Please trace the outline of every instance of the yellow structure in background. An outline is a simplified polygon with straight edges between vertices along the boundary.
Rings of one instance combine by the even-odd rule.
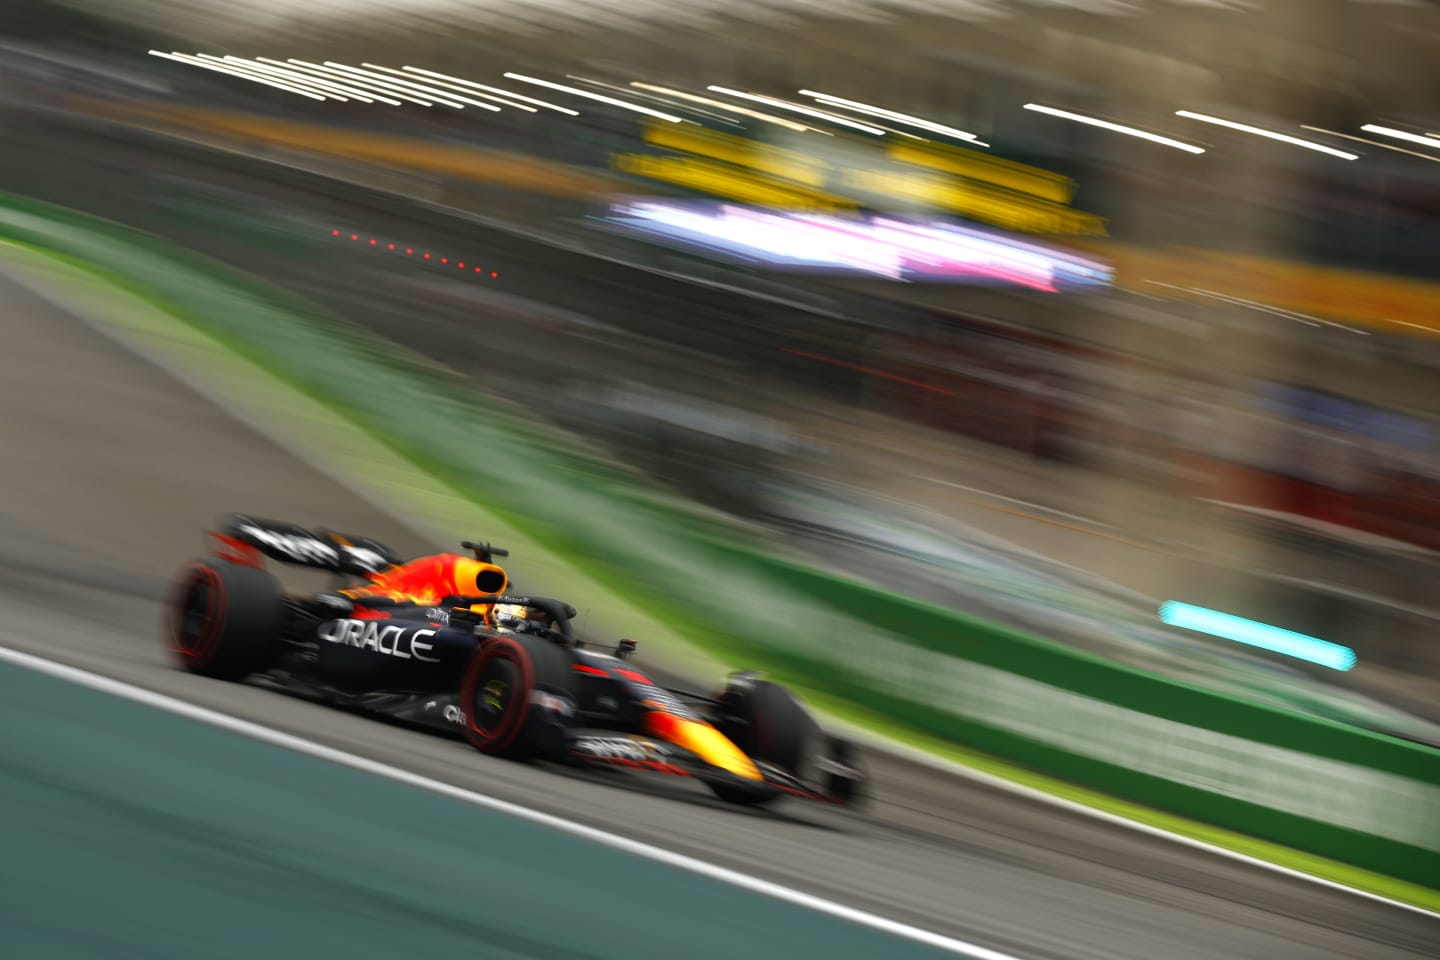
[[[1076,236],[1107,236],[1103,218],[1043,199],[1016,192],[947,177],[897,170],[852,170],[844,171],[844,186],[869,193],[920,204],[1013,231],[1042,234]]]
[[[923,143],[890,143],[885,154],[901,168],[888,171],[849,171],[848,181],[875,193],[908,199],[940,210],[1012,230],[1042,234],[1095,237],[1108,235],[1103,217],[1069,207],[1076,185],[1075,180],[1060,174],[960,147],[931,142]],[[904,167],[921,167],[926,172],[912,172]]]
[[[747,138],[687,125],[663,123],[649,125],[645,132],[646,143],[694,156],[710,158],[816,188],[823,188],[827,182],[827,164],[811,155],[766,144]]]
[[[1068,207],[1075,181],[1059,174],[965,149],[929,143],[877,145],[867,151],[874,162],[867,165],[864,152],[856,162],[829,161],[818,156],[696,126],[662,123],[649,125],[644,133],[647,143],[681,155],[677,157],[622,154],[612,158],[612,165],[622,172],[715,195],[724,199],[789,208],[845,210],[891,202],[953,214],[1015,231],[1068,236],[1106,236],[1103,218]]]
[[[647,179],[688,188],[744,203],[794,210],[838,212],[857,210],[858,204],[843,197],[754,173],[743,167],[693,157],[663,157],[641,154],[622,154],[612,157],[612,166],[622,172]]]
[[[1050,171],[966,149],[934,143],[918,144],[893,142],[887,150],[888,157],[900,163],[929,168],[959,177],[964,180],[983,183],[1060,205],[1069,205],[1076,186],[1074,179]]]
[[[1397,335],[1440,337],[1440,283],[1207,250],[1138,248],[1105,241],[1076,239],[1072,245],[1113,262],[1117,287],[1159,297],[1213,304],[1215,293]],[[634,191],[626,180],[520,155],[340,129],[320,124],[289,122],[251,115],[174,107],[136,108],[99,100],[74,104],[78,109],[187,136],[205,132],[221,138],[497,184],[535,192],[603,201]],[[757,169],[756,160],[773,171],[788,170],[810,180],[811,158],[769,146],[758,152],[743,139],[716,134],[708,138],[670,141],[709,151],[702,157],[618,156],[614,163],[626,172],[755,204],[843,211],[857,208],[856,201]],[[1070,195],[1074,184],[1057,175],[966,151],[925,148],[895,149],[911,165],[945,170],[966,183],[987,184],[994,194],[968,193],[972,209],[982,202],[976,196],[994,196],[996,203],[983,212],[995,219],[1032,217],[1032,224],[1041,224],[1040,210],[1088,218],[1054,199]],[[907,189],[902,181],[891,181],[886,188]]]

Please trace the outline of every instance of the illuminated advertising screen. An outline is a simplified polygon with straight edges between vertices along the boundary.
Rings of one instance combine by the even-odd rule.
[[[873,277],[900,282],[937,282],[1017,287],[1046,292],[1101,289],[1110,286],[1114,273],[1104,261],[996,230],[935,219],[876,214],[854,215],[778,210],[723,203],[638,199],[615,203],[596,222],[603,227],[655,243],[773,270]]]

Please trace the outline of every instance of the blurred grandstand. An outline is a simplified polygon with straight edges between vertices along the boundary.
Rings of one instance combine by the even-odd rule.
[[[81,113],[110,136],[169,138],[286,170],[290,200],[257,209],[247,183],[227,189],[150,170],[143,189],[99,211],[239,264],[495,385],[521,389],[541,371],[562,388],[527,392],[533,411],[574,430],[692,498],[793,538],[789,544],[837,568],[861,551],[875,579],[1170,673],[1239,690],[1256,669],[1287,672],[1268,695],[1297,703],[1305,671],[1182,644],[1152,621],[1156,604],[1176,595],[1355,646],[1362,667],[1327,683],[1440,719],[1439,609],[1429,595],[1440,554],[1440,300],[1432,257],[1440,239],[1440,150],[1361,132],[1368,123],[1440,131],[1440,22],[1433,4],[1308,0],[1278,2],[1001,2],[803,5],[454,3],[183,6],[157,1],[127,5],[132,48],[55,27],[114,8],[98,3],[15,6],[3,79],[11,111]],[[144,54],[179,44],[215,55],[424,69],[490,84],[512,71],[657,106],[636,83],[713,99],[712,85],[815,103],[802,89],[881,105],[974,135],[867,141],[840,130],[808,136],[711,107],[674,126],[589,103],[581,116],[369,108],[360,102],[321,102]],[[722,203],[791,216],[820,209],[982,229],[1013,258],[1043,249],[1102,266],[1084,289],[864,269],[800,274],[748,256],[595,228],[633,201]],[[280,252],[273,232],[314,241],[338,185],[417,201],[434,234],[518,261],[502,292],[477,293],[392,261],[362,270],[334,243]],[[1022,108],[1029,102],[1134,126],[1205,149],[1194,155]],[[1434,730],[1358,700],[1328,710],[1425,740]],[[1193,111],[1329,144],[1331,155],[1176,116]],[[33,184],[63,203],[70,188],[53,169]],[[240,215],[272,240],[245,242],[233,228]],[[12,183],[32,174],[12,158]]]

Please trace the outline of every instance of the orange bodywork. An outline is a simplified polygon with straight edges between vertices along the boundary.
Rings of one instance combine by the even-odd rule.
[[[708,723],[677,716],[667,712],[653,711],[646,717],[646,731],[655,737],[690,751],[707,763],[744,779],[762,782],[765,778],[753,762],[723,734]]]
[[[361,602],[367,598],[381,598],[424,605],[438,605],[445,597],[502,594],[509,582],[501,567],[457,554],[445,553],[422,557],[367,575],[369,585],[341,591],[344,595]],[[482,578],[491,581],[487,586],[499,585],[497,589],[484,589],[479,585]],[[476,604],[471,608],[482,613],[488,612],[488,605]]]

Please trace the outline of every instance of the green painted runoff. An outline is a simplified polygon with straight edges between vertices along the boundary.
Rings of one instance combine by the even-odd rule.
[[[833,960],[941,956],[939,950],[779,901],[510,816],[255,740],[23,668],[0,663],[0,836],[0,955],[16,958],[219,958],[472,956],[488,958],[754,960],[818,956]],[[475,755],[475,764],[500,762]]]

